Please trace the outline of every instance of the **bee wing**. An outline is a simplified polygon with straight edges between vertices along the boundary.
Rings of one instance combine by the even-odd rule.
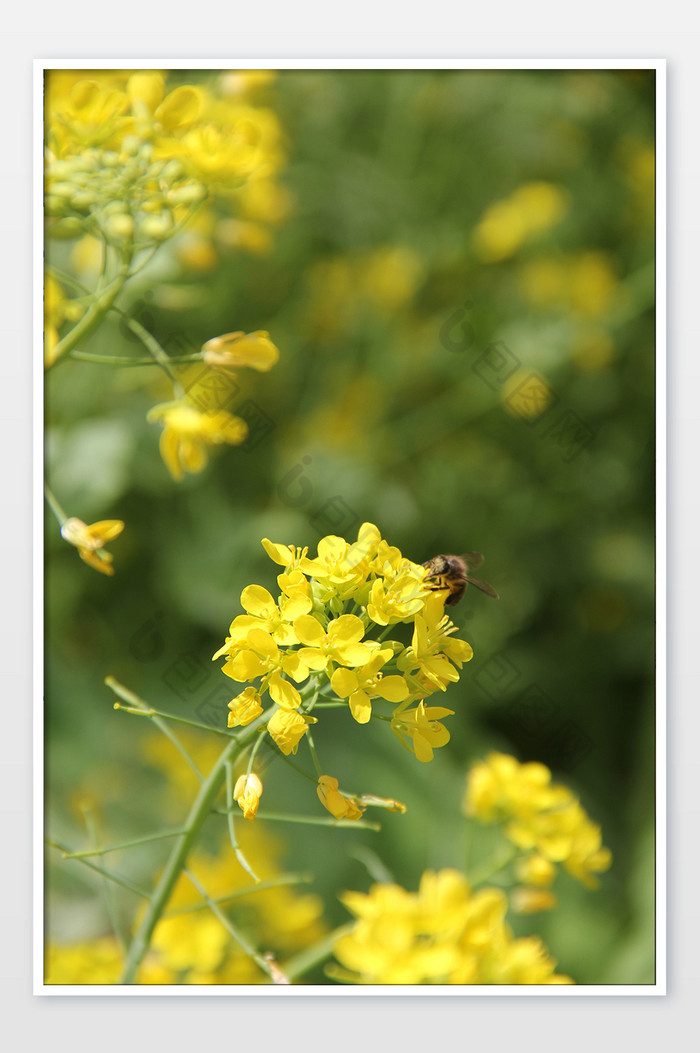
[[[483,580],[471,577],[467,574],[466,581],[494,599],[500,599],[499,595],[496,591],[490,584]]]
[[[474,551],[463,553],[461,557],[469,569],[476,569],[483,563],[484,557],[482,553]]]

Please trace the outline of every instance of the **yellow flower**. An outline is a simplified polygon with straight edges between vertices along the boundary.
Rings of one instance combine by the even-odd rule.
[[[350,709],[355,720],[361,724],[368,723],[372,711],[371,700],[377,696],[393,703],[402,702],[409,695],[409,688],[402,676],[396,675],[383,676],[380,670],[393,655],[393,649],[385,649],[375,653],[368,663],[356,669],[337,668],[331,677],[331,687],[340,698],[349,698]]]
[[[228,718],[228,727],[245,726],[250,723],[263,712],[259,695],[255,688],[248,686],[244,691],[229,702],[228,707],[230,711]]]
[[[263,786],[259,777],[254,773],[240,775],[235,785],[233,797],[243,812],[246,819],[253,821],[257,813],[259,801],[263,791]]]
[[[299,742],[308,729],[309,725],[317,722],[316,718],[300,714],[292,710],[280,708],[272,716],[267,726],[267,730],[282,752],[287,756],[291,753],[296,754]]]
[[[347,796],[338,790],[338,779],[327,775],[321,775],[318,780],[317,793],[322,805],[337,819],[343,818],[351,820],[359,820],[363,814],[363,809],[358,803],[356,798]]]
[[[507,899],[501,890],[489,888],[473,893],[462,873],[446,869],[436,873],[429,871],[422,876],[418,893],[409,893],[397,885],[386,884],[374,885],[368,894],[352,892],[341,897],[344,904],[357,920],[352,931],[335,942],[333,953],[344,968],[329,970],[334,977],[349,982],[364,984],[542,984],[571,983],[571,979],[554,973],[556,964],[538,938],[515,939],[505,921]]]
[[[347,600],[365,581],[370,569],[370,564],[381,538],[378,529],[374,524],[364,523],[359,530],[357,542],[350,544],[344,539],[335,535],[326,536],[319,541],[315,559],[303,558],[299,564],[300,569],[326,587],[330,594]]]
[[[192,969],[208,972],[217,968],[223,961],[229,937],[227,931],[218,919],[207,912],[194,912],[160,920],[155,929],[151,945],[159,954],[164,964],[175,972]]]
[[[123,530],[125,525],[123,521],[117,520],[110,520],[100,521],[88,526],[78,518],[72,517],[65,521],[61,529],[61,536],[71,544],[78,548],[80,557],[94,569],[104,574],[113,575],[114,571],[112,564],[113,556],[104,549],[104,544],[118,536]]]
[[[279,609],[270,593],[261,586],[252,585],[245,588],[241,595],[241,604],[249,616],[245,621],[249,628],[257,627],[265,630],[281,645],[293,645],[299,642],[292,624],[296,618],[309,612],[313,605],[311,597],[302,593],[297,589],[294,595],[287,597],[280,602]],[[233,625],[245,623],[242,618],[234,620]]]
[[[365,631],[364,623],[359,617],[347,614],[329,622],[327,632],[313,615],[302,615],[294,621],[294,630],[300,642],[307,645],[299,650],[299,658],[313,670],[322,670],[327,668],[329,660],[351,667],[363,666],[371,658],[373,651],[380,646],[376,643],[360,643]]]
[[[275,365],[279,358],[279,351],[269,338],[269,333],[265,331],[256,331],[249,334],[240,331],[212,338],[203,345],[202,353],[205,363],[213,368],[230,368],[249,367],[266,373]]]
[[[608,869],[612,860],[610,850],[603,846],[600,826],[591,821],[572,792],[562,785],[552,783],[550,769],[539,763],[519,764],[514,757],[493,752],[485,761],[474,765],[468,776],[464,805],[466,813],[485,822],[506,822],[505,835],[518,847],[526,851],[533,849],[551,863],[561,863],[576,878],[591,888],[597,887],[598,881],[595,875]]]
[[[264,538],[261,543],[269,557],[276,563],[284,567],[287,573],[299,567],[300,563],[306,556],[308,552],[308,548],[299,548],[272,542],[268,539]]]
[[[238,445],[245,441],[248,433],[247,423],[241,419],[224,411],[201,412],[181,400],[154,406],[148,413],[148,421],[159,420],[163,427],[160,443],[160,452],[173,480],[180,481],[186,472],[197,473],[203,470],[207,462],[206,446],[225,444]]]
[[[566,211],[566,199],[563,191],[557,186],[542,182],[535,182],[521,186],[507,198],[497,201],[487,209],[474,233],[474,245],[479,256],[487,262],[499,262],[509,257],[533,236],[550,228],[562,219]]]
[[[446,690],[447,684],[459,680],[459,674],[451,663],[453,662],[461,668],[464,662],[471,660],[474,651],[466,641],[450,638],[457,628],[443,612],[443,602],[439,595],[433,592],[425,599],[423,613],[415,615],[414,628],[411,646],[402,653],[397,660],[397,665],[402,671],[411,672],[417,671],[427,694],[437,690]]]
[[[427,707],[422,700],[414,710],[398,710],[391,721],[391,728],[405,747],[413,751],[419,761],[428,762],[433,759],[433,749],[446,745],[451,736],[446,728],[439,722],[439,718],[453,714],[454,711],[441,707]],[[410,746],[405,740],[410,740]]]
[[[494,984],[521,985],[550,985],[573,984],[573,980],[566,976],[554,973],[556,962],[550,957],[544,943],[537,937],[528,937],[508,941],[497,956],[487,964],[485,983]]]
[[[525,914],[537,913],[552,909],[556,906],[557,900],[555,895],[547,889],[524,887],[516,887],[511,894],[511,902],[512,908],[516,913]]]
[[[359,277],[363,293],[376,307],[393,313],[412,299],[416,292],[423,276],[424,268],[419,257],[409,247],[397,245],[380,248],[371,254],[367,260],[363,260]]]
[[[516,863],[516,871],[519,881],[537,888],[548,888],[554,880],[556,875],[556,868],[552,862],[535,851],[527,856],[520,858]]]
[[[269,633],[255,627],[247,630],[244,646],[236,647],[236,653],[226,661],[222,671],[236,681],[243,682],[264,676],[264,687],[275,701],[287,708],[296,708],[302,703],[298,691],[287,681],[282,678],[282,672],[292,676],[299,683],[309,675],[309,665],[301,656],[299,652],[283,652]]]

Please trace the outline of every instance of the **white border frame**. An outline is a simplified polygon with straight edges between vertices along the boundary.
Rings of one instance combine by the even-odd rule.
[[[33,396],[34,406],[33,437],[33,730],[34,744],[33,803],[33,994],[46,997],[84,996],[275,997],[479,996],[506,997],[666,996],[667,973],[667,445],[666,186],[666,59],[505,59],[483,60],[419,59],[269,58],[253,59],[158,59],[34,60],[33,161]],[[57,69],[445,69],[466,70],[591,69],[643,69],[656,71],[655,293],[656,323],[656,792],[655,983],[646,985],[458,986],[445,985],[291,986],[216,985],[211,987],[164,985],[45,985],[44,980],[44,810],[44,591],[43,572],[44,460],[43,273],[44,269],[43,196],[43,96],[45,71]]]

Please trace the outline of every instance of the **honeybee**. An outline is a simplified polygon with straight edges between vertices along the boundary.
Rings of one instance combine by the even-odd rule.
[[[469,572],[480,566],[484,558],[480,552],[471,551],[460,556],[454,555],[438,555],[422,564],[428,572],[427,579],[435,582],[428,587],[434,590],[448,590],[448,595],[444,604],[451,606],[459,602],[467,588],[467,584],[471,584],[494,599],[498,599],[499,595],[493,587],[485,581],[471,576]]]

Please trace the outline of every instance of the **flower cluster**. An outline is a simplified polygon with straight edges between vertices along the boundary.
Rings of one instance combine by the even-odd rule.
[[[539,901],[546,906],[549,900],[541,894],[550,887],[556,873],[555,864],[561,864],[573,876],[590,888],[597,888],[599,883],[595,875],[608,869],[612,860],[611,851],[603,845],[600,826],[590,819],[571,790],[551,781],[551,773],[545,765],[533,762],[521,764],[513,757],[498,753],[493,753],[473,767],[468,776],[464,808],[467,815],[486,823],[503,823],[506,836],[525,856],[519,863],[519,875],[525,890],[521,895],[526,910]]]
[[[343,968],[328,969],[334,979],[357,984],[399,984],[538,985],[571,984],[572,980],[555,972],[556,963],[538,937],[515,938],[505,921],[508,899],[500,889],[488,888],[474,892],[462,874],[455,870],[446,869],[437,873],[429,871],[423,874],[417,894],[392,884],[375,884],[368,894],[349,892],[340,898],[357,920],[351,932],[339,938],[334,945],[334,953]]]
[[[224,658],[223,672],[235,681],[249,684],[229,702],[229,727],[245,726],[265,712],[265,695],[274,704],[266,728],[283,754],[295,753],[300,740],[318,719],[312,712],[329,705],[346,706],[357,723],[366,724],[373,716],[388,721],[402,744],[425,763],[433,758],[433,750],[448,743],[449,733],[440,720],[454,711],[426,704],[425,699],[459,679],[461,666],[473,656],[469,643],[453,638],[456,627],[444,613],[445,590],[433,590],[424,569],[385,541],[374,524],[364,523],[354,543],[333,535],[321,539],[314,558],[304,549],[262,540],[268,556],[284,570],[276,577],[280,592],[276,600],[264,586],[250,585],[240,594],[244,613],[233,619],[226,641],[213,658]],[[411,639],[386,639],[390,630],[400,637],[402,625],[412,625]],[[389,713],[382,712],[384,702],[391,706]]]
[[[166,74],[156,71],[114,71],[52,71],[47,78],[46,106],[47,180],[47,213],[57,220],[50,232],[63,237],[99,231],[107,241],[141,247],[168,238],[205,199],[215,196],[233,201],[239,198],[275,196],[275,177],[284,160],[279,123],[271,109],[252,104],[239,88],[232,88],[225,75],[209,84],[168,86]]]

